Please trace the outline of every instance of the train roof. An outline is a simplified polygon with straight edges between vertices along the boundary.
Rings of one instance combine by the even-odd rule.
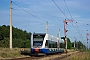
[[[46,33],[35,33],[34,31],[33,35],[46,35]],[[59,38],[52,35],[48,34],[49,37],[57,38]]]
[[[33,35],[46,35],[46,33],[33,33]]]

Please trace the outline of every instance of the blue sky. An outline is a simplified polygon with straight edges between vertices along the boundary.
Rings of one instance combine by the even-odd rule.
[[[58,32],[58,29],[60,29],[60,32],[61,36],[64,36],[64,31],[62,30],[64,30],[63,26],[64,26],[63,20],[67,19],[66,18],[63,14],[56,6],[53,2],[52,0],[12,0],[13,1],[12,6],[13,4],[13,15],[12,13],[13,19],[13,26],[19,28],[23,30],[25,30],[29,32],[40,32],[45,33],[46,31],[45,32],[46,26],[45,28],[47,20],[49,24],[49,34],[56,36]],[[70,12],[72,16],[72,19],[68,11],[66,6],[65,5],[64,0],[54,0],[60,8],[68,18],[69,19],[74,21],[72,23],[68,23],[67,27],[68,33],[67,31],[67,36],[72,40],[70,41],[74,41],[75,39],[74,37],[76,37],[76,39],[81,41],[85,44],[86,44],[86,33],[89,33],[90,34],[90,2],[89,4],[90,0],[65,0],[66,4],[67,5]],[[0,0],[0,25],[9,25],[10,15],[10,2],[11,0]],[[90,46],[90,40],[89,39],[89,46]],[[25,10],[20,9],[22,8]],[[90,39],[90,35],[89,37],[89,38]],[[18,7],[19,6],[21,7]],[[28,12],[25,12],[26,11]],[[35,16],[32,16],[33,15]],[[87,30],[89,31],[86,31]]]

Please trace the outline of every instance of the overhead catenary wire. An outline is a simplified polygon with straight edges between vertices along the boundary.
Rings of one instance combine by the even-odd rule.
[[[41,20],[43,19],[39,18],[36,16],[27,11],[14,2],[12,2],[24,11],[34,17]]]
[[[71,17],[71,19],[73,19],[74,20],[72,16],[66,3],[65,0],[64,0],[65,6],[66,6],[69,13]],[[77,24],[76,24],[79,31],[80,31],[80,30]],[[75,21],[76,21],[76,20],[75,19]]]
[[[27,11],[14,2],[12,1],[15,5],[16,5],[21,9],[32,16],[42,21],[44,20],[40,18],[39,18],[36,16]],[[53,28],[58,29],[58,28],[50,24]],[[61,18],[63,18],[62,16]],[[50,15],[49,14],[49,16],[50,16]],[[59,18],[59,17],[58,16],[58,18]],[[67,19],[68,19],[68,18],[67,17]]]
[[[69,20],[65,14],[56,3],[54,2],[54,0],[52,0],[54,3],[58,8],[64,15]],[[78,31],[73,24],[71,23],[76,30]],[[67,43],[66,43],[66,50],[67,50]],[[69,9],[68,9],[69,10]],[[67,42],[67,41],[66,42]]]
[[[33,12],[29,12],[33,15],[35,14],[40,15],[47,16],[59,18],[66,19],[63,17],[57,16],[46,14],[42,14]],[[18,10],[23,11],[23,10],[13,8],[13,10]]]
[[[72,16],[66,3],[65,0],[64,1],[65,5],[71,17],[72,20],[74,18]],[[71,23],[76,30],[77,30],[75,26]]]
[[[34,17],[40,20],[44,20],[34,15],[34,14],[31,13],[29,11],[30,15],[32,15]],[[80,31],[80,29],[77,28],[71,23],[73,26],[77,31]],[[52,25],[52,27],[57,28],[56,27]],[[28,11],[26,11],[28,13]],[[69,10],[69,8],[68,9]],[[70,14],[72,14],[70,13]],[[66,3],[66,2],[65,2]],[[67,7],[68,7],[68,6]],[[22,7],[21,7],[22,8]],[[24,9],[25,10],[25,9]],[[69,11],[70,12],[70,11]]]
[[[76,23],[78,30],[78,34],[79,32],[81,39],[82,37],[80,33],[79,27],[78,26],[76,21]]]
[[[15,2],[12,2],[24,11],[36,18],[43,21],[44,20],[30,13],[30,12],[27,11],[21,7],[17,4]],[[59,6],[54,2],[56,5],[66,17],[68,19],[64,12],[59,8]],[[76,27],[71,23],[77,31]],[[51,26],[54,27],[56,29],[56,27],[55,26]],[[51,0],[54,1],[54,0]],[[69,10],[69,9],[68,9]],[[69,11],[70,12],[70,11]]]
[[[36,17],[34,14],[45,15],[45,16],[49,16],[54,17],[66,19],[64,18],[59,16],[55,16],[47,14],[46,14],[34,13],[35,14],[29,12],[24,9],[26,11],[24,12],[30,13],[30,14],[35,16]],[[11,0],[7,0],[10,1],[11,1],[15,3],[15,5],[16,5],[23,10],[23,8],[21,7],[13,1]],[[13,7],[13,10],[19,10],[22,11],[19,9],[14,9]]]
[[[69,20],[65,14],[61,9],[56,3],[54,0],[52,0],[54,3],[63,14],[68,20]],[[74,26],[73,24],[72,24],[75,29],[77,30]]]
[[[64,1],[65,5],[71,17],[71,19],[73,19],[68,7],[65,1],[65,0]]]
[[[52,0],[54,3],[63,14],[69,21],[69,17],[68,19],[67,17],[63,11],[61,9],[56,3],[54,0]],[[77,30],[73,24],[71,23],[76,30]]]
[[[65,5],[71,17],[71,19],[73,19],[74,20],[72,16],[66,3],[65,0],[64,1]],[[81,39],[83,39],[82,35],[80,34],[80,30],[77,24],[75,25],[77,25],[77,29],[75,28],[78,32],[80,36]],[[74,26],[72,23],[71,24]]]
[[[59,10],[62,12],[66,19],[68,19],[66,15],[65,14],[57,4],[54,0],[52,0]]]
[[[54,0],[52,0],[54,3],[63,14],[66,18],[66,19],[70,20],[69,19],[61,9]],[[73,19],[71,14],[69,10],[67,5],[66,4],[65,0],[64,1],[64,2],[70,15],[72,19]],[[78,31],[80,38],[81,36],[79,32],[79,29],[77,28],[71,23],[74,28]]]
[[[77,28],[78,29],[74,28],[78,31],[79,37],[80,35],[81,40],[83,40],[82,33],[81,35],[80,30],[76,22]],[[72,23],[71,24],[74,26]]]
[[[53,17],[65,19],[65,18],[57,16],[46,14],[34,13],[33,14],[43,15]]]
[[[42,21],[44,21],[44,20],[32,14],[23,8],[19,6],[19,5],[12,1],[13,3],[25,12],[38,19]],[[50,24],[51,26],[57,30],[58,30],[58,28]]]

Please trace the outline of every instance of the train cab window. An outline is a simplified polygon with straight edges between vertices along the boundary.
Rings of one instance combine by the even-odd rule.
[[[45,35],[46,34],[33,34],[33,47],[38,47],[36,46],[41,47],[42,46]]]
[[[43,44],[39,42],[34,42],[34,46],[41,46]]]
[[[43,41],[33,41],[33,47],[41,47],[43,43]]]

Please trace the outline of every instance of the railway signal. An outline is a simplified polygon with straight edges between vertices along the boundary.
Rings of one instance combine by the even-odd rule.
[[[67,51],[67,40],[66,33],[68,30],[66,28],[67,23],[70,22],[74,22],[71,20],[66,20],[65,18],[64,23],[64,32],[66,44],[66,53]]]
[[[87,48],[86,48],[88,51],[88,41],[89,39],[88,38],[89,34],[87,32],[86,36],[87,46],[86,44]]]

